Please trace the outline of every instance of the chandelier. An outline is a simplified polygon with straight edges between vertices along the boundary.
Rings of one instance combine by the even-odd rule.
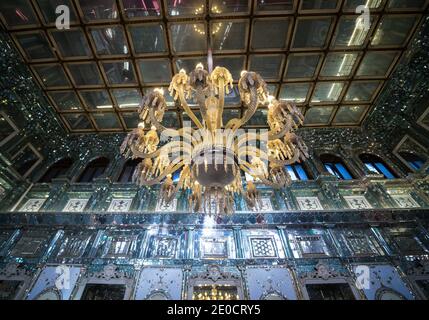
[[[122,154],[133,159],[141,159],[133,175],[133,181],[140,186],[152,186],[160,183],[160,200],[162,205],[169,205],[181,189],[188,193],[189,205],[193,212],[204,212],[210,215],[220,215],[234,212],[234,198],[240,195],[244,198],[249,208],[255,210],[263,205],[256,185],[262,184],[275,188],[283,188],[292,182],[284,166],[308,159],[308,150],[304,142],[295,132],[303,122],[303,116],[295,105],[288,102],[277,101],[274,97],[268,95],[266,83],[258,73],[242,70],[238,85],[241,102],[244,108],[242,117],[234,118],[224,124],[222,118],[225,105],[225,98],[233,87],[233,79],[230,72],[224,67],[217,67],[209,74],[200,62],[189,75],[183,69],[173,77],[168,92],[194,123],[187,123],[177,130],[165,127],[162,123],[167,104],[162,89],[155,89],[144,97],[138,112],[141,120],[137,128],[127,135],[121,147]],[[269,130],[241,129],[252,117],[259,107],[267,108],[267,121]],[[190,109],[189,101],[197,103],[201,119]],[[177,184],[173,180],[173,174],[180,172]]]
[[[195,291],[192,296],[192,300],[239,300],[239,296],[236,292],[236,287],[226,285],[222,286],[212,285],[210,286],[202,286],[194,287]]]

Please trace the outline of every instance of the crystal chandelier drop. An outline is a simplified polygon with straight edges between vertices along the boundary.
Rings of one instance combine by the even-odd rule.
[[[256,209],[263,206],[256,185],[262,184],[279,189],[292,183],[290,178],[284,166],[308,159],[308,150],[304,142],[295,132],[303,122],[303,116],[294,104],[281,102],[268,95],[265,81],[256,72],[242,71],[238,87],[244,110],[242,117],[231,119],[225,125],[222,118],[225,104],[225,98],[233,87],[233,79],[227,68],[217,67],[210,74],[200,63],[189,75],[183,70],[174,76],[169,87],[170,94],[192,121],[193,125],[187,124],[177,130],[163,126],[162,122],[167,105],[162,89],[155,89],[145,96],[139,109],[140,123],[126,138],[121,147],[121,153],[126,157],[142,160],[134,171],[133,179],[139,186],[149,186],[160,184],[160,200],[163,205],[168,205],[180,190],[188,190],[189,205],[194,212],[204,212],[211,215],[220,215],[234,212],[234,197],[238,195],[243,196],[249,208]],[[241,129],[254,115],[258,107],[268,107],[267,116],[268,130],[248,130]],[[202,122],[191,109],[188,103],[192,99],[199,107]],[[178,183],[173,182],[173,174],[180,171]]]

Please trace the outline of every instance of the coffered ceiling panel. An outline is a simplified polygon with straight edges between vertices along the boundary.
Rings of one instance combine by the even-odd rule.
[[[162,87],[166,90],[173,74],[182,68],[189,72],[201,61],[207,69],[207,54],[212,52],[214,64],[230,69],[236,84],[243,69],[255,71],[261,74],[267,82],[271,94],[282,100],[295,102],[305,115],[305,127],[359,126],[369,112],[417,30],[428,6],[428,0],[168,0],[1,0],[0,4],[1,22],[8,33],[67,128],[72,132],[104,132],[129,131],[138,125],[137,110],[142,97],[155,87]],[[224,118],[228,119],[239,116],[245,107],[241,106],[237,90],[228,95]],[[164,121],[176,127],[189,120],[168,96],[169,109]],[[70,8],[70,29],[58,30],[55,25],[58,15],[55,10],[61,4]],[[247,127],[266,127],[266,110],[260,109]],[[359,5],[366,5],[370,10],[369,25],[365,25],[363,18],[355,12]],[[191,100],[190,105],[197,108]]]

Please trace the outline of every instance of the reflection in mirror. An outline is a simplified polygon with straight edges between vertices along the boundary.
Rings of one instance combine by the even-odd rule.
[[[83,13],[84,19],[87,22],[101,20],[115,20],[119,19],[118,9],[116,4],[116,0],[78,0],[79,6]]]
[[[124,10],[125,16],[129,19],[149,17],[155,17],[161,15],[161,11],[160,0],[121,0]]]
[[[93,284],[87,284],[82,295],[81,300],[124,300],[126,288],[125,285]]]
[[[356,300],[356,299],[350,287],[347,283],[339,283],[337,284],[331,283],[327,284],[307,284],[306,287],[308,294],[310,300]]]
[[[50,59],[55,58],[54,53],[53,53],[44,33],[40,32],[34,32],[36,33],[31,33],[17,34],[16,37],[20,45],[23,49],[28,60],[32,60],[45,59]]]
[[[129,53],[129,49],[127,45],[124,32],[121,26],[113,26],[112,27],[92,28],[90,32],[95,45],[97,55],[101,56],[118,55],[126,55]]]

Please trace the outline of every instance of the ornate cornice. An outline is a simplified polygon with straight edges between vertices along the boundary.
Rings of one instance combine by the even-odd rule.
[[[419,209],[392,209],[338,210],[314,211],[288,211],[265,213],[271,217],[263,222],[257,223],[258,213],[237,213],[227,216],[223,216],[218,226],[232,227],[237,225],[252,226],[276,227],[280,225],[295,226],[353,225],[362,224],[373,225],[392,224],[421,221],[427,222],[429,218],[427,209]],[[0,225],[14,225],[18,226],[37,225],[89,225],[93,226],[116,225],[120,222],[121,226],[148,226],[154,224],[162,224],[169,225],[174,228],[183,229],[188,226],[203,225],[204,221],[204,214],[198,214],[186,212],[164,213],[155,212],[151,213],[131,212],[124,213],[86,212],[81,213],[73,212],[39,212],[34,213],[26,212],[0,212]]]

